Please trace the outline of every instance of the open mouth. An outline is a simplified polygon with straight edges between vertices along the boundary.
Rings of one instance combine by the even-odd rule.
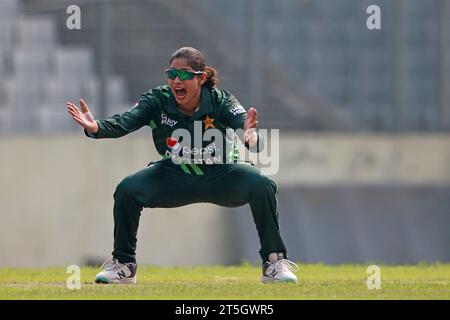
[[[179,99],[183,99],[186,95],[187,93],[186,89],[182,88],[174,88],[175,96]]]

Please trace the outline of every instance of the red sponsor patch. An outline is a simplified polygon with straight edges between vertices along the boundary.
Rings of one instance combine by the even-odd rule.
[[[173,138],[174,137],[170,137],[166,139],[166,143],[169,148],[173,148],[178,142],[177,139]]]

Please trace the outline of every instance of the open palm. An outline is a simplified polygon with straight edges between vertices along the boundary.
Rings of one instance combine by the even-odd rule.
[[[75,121],[79,124],[89,132],[96,133],[98,130],[98,125],[89,110],[88,106],[82,98],[80,101],[81,112],[76,105],[70,102],[66,102],[68,112],[74,121]]]
[[[258,139],[257,136],[255,129],[256,129],[258,124],[257,117],[257,110],[252,107],[248,110],[247,114],[247,118],[244,124],[244,130],[245,142],[249,143],[250,146],[256,145]]]

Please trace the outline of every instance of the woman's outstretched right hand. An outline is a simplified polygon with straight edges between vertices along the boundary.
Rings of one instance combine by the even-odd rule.
[[[80,101],[81,112],[76,105],[70,102],[67,102],[67,110],[71,117],[75,121],[88,131],[88,132],[93,133],[97,133],[99,129],[97,123],[90,112],[88,106],[82,98]]]

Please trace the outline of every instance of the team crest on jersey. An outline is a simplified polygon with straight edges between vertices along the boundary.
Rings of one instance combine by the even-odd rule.
[[[236,105],[234,106],[230,109],[229,110],[232,114],[236,116],[236,115],[241,114],[246,112],[243,106],[239,105]]]
[[[161,116],[161,124],[167,125],[171,127],[172,127],[177,124],[177,121],[169,118],[167,115],[168,114],[162,113]]]
[[[207,115],[203,121],[203,122],[205,126],[205,130],[209,128],[215,128],[215,127],[214,123],[215,119],[211,118],[210,119],[208,115]]]

